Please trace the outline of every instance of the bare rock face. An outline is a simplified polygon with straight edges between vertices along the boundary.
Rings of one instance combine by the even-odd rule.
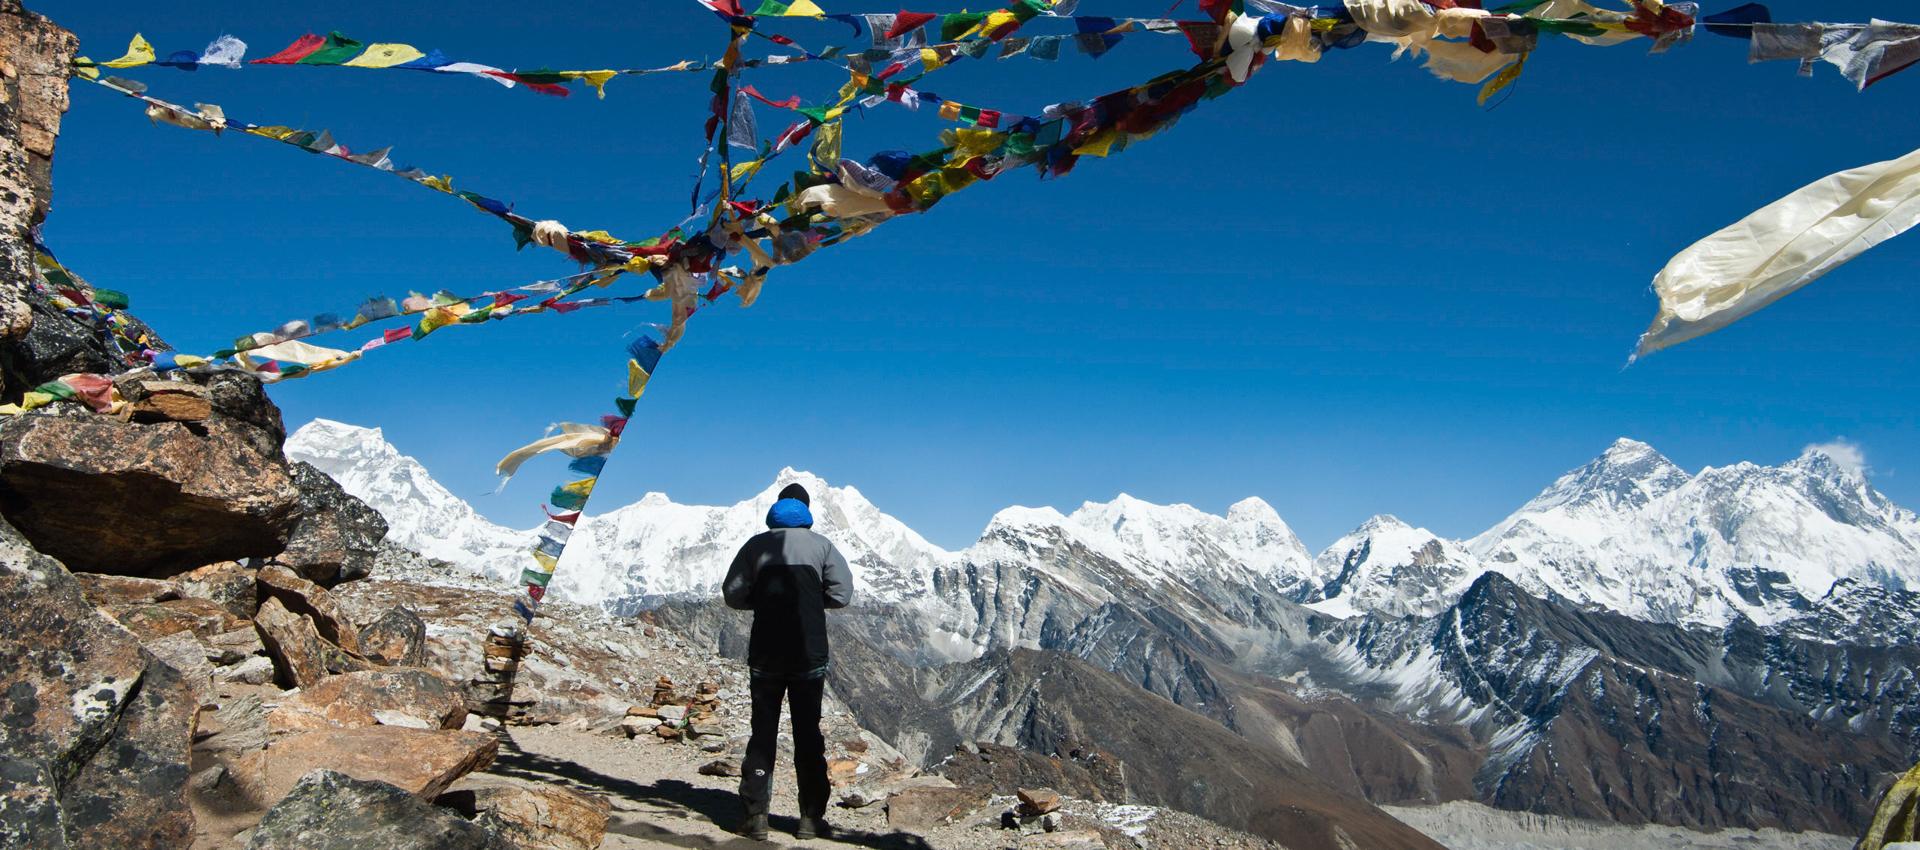
[[[247,846],[248,850],[516,850],[513,844],[450,812],[382,781],[364,781],[334,770],[316,770],[303,777],[263,818]]]
[[[51,159],[62,116],[68,107],[66,67],[78,46],[77,38],[40,16],[24,10],[16,0],[0,0],[0,345],[10,348],[30,332],[35,318],[25,294],[35,274],[32,253],[26,238],[31,228],[44,219],[49,205]],[[0,369],[0,392],[17,392],[29,384],[9,369]]]
[[[886,813],[889,826],[897,830],[912,831],[924,831],[963,817],[987,803],[988,795],[983,791],[961,788],[914,787],[891,794],[886,801]]]
[[[327,587],[368,576],[387,529],[387,523],[376,511],[345,491],[335,480],[306,462],[291,463],[294,482],[300,492],[298,517],[289,536],[286,548],[276,559],[304,578]]]
[[[70,574],[57,562],[32,550],[13,528],[0,521],[0,607],[8,618],[0,649],[0,787],[0,848],[169,848],[187,845],[195,822],[182,792],[188,777],[188,755],[197,701],[172,669],[141,649],[135,637],[96,612]]]
[[[173,582],[181,596],[205,600],[215,603],[238,617],[250,619],[259,605],[255,570],[237,562],[227,561],[207,565],[176,577]]]
[[[425,646],[426,628],[424,621],[412,610],[403,606],[397,606],[389,609],[360,631],[359,636],[362,652],[371,659],[390,665],[418,667],[426,664]]]
[[[239,627],[244,621],[214,603],[199,599],[188,598],[167,600],[155,603],[107,606],[103,610],[143,640],[152,640],[185,631],[206,640]]]
[[[390,712],[419,720],[425,728],[462,729],[467,713],[464,694],[456,685],[423,669],[399,668],[356,672],[328,677],[284,700],[269,716],[270,727],[275,731],[362,727],[382,724],[379,715]]]
[[[492,833],[508,840],[524,850],[596,850],[603,840],[611,813],[611,804],[606,798],[582,793],[554,784],[492,783],[485,786],[451,791],[436,799],[436,803],[461,813]]]
[[[98,416],[29,416],[0,423],[0,509],[39,550],[89,572],[167,577],[213,561],[272,555],[281,550],[295,518],[299,494],[276,443],[255,427],[222,415],[192,426],[175,422],[139,424]]]
[[[180,598],[179,588],[172,582],[154,579],[86,573],[75,573],[74,577],[79,583],[86,598],[94,605],[104,607],[120,605],[151,604]]]
[[[229,766],[238,787],[247,798],[262,806],[281,799],[309,772],[321,768],[338,771],[354,778],[388,783],[427,801],[437,797],[462,776],[492,764],[500,743],[492,735],[459,731],[423,730],[389,726],[372,726],[356,728],[314,730],[273,741],[268,748],[248,753]]]

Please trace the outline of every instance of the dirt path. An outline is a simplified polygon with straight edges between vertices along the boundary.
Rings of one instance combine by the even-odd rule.
[[[777,775],[771,821],[773,832],[770,843],[751,841],[729,832],[741,816],[735,778],[700,775],[698,767],[721,756],[683,744],[661,742],[648,736],[633,740],[549,727],[514,727],[489,771],[468,781],[484,783],[487,775],[558,784],[609,798],[614,812],[602,850],[654,850],[658,848],[730,848],[760,850],[770,847],[818,848],[837,845],[892,850],[935,850],[1010,847],[1014,842],[969,825],[947,827],[926,838],[889,829],[880,805],[858,810],[833,808],[827,817],[839,831],[833,840],[798,841],[790,835],[796,824],[796,802],[790,763],[782,762]]]

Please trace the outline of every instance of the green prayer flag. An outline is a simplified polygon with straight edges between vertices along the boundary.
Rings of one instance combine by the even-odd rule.
[[[623,417],[631,417],[637,404],[638,398],[632,398],[622,397],[615,400],[615,405],[617,409]]]
[[[34,392],[43,393],[60,400],[69,400],[75,397],[76,393],[71,387],[59,381],[51,381],[35,388]]]
[[[130,306],[130,300],[128,295],[120,291],[96,288],[93,293],[93,300],[96,304],[113,309],[124,310]]]
[[[765,0],[753,14],[757,16],[784,16],[790,8],[788,4],[772,0]]]
[[[941,19],[940,41],[955,41],[963,34],[979,25],[986,17],[986,13],[977,13],[964,12],[944,15]]]
[[[318,50],[299,60],[297,64],[310,65],[338,65],[354,58],[363,51],[364,46],[361,42],[347,37],[335,30],[329,34],[324,43]]]
[[[553,574],[538,571],[531,569],[524,569],[521,578],[522,583],[546,587],[552,578]]]

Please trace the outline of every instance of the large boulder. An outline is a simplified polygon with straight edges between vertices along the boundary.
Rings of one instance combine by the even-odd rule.
[[[464,693],[458,686],[426,670],[411,668],[388,668],[330,676],[281,701],[280,705],[269,715],[269,723],[275,731],[308,730],[333,727],[346,728],[379,725],[395,715],[416,720],[425,728],[461,729],[467,715]]]
[[[388,783],[361,780],[332,770],[315,770],[300,779],[290,792],[266,813],[247,845],[247,850],[518,850],[512,843],[444,809],[430,804]]]
[[[29,232],[45,218],[51,197],[51,159],[62,116],[68,106],[67,76],[69,63],[79,44],[73,34],[24,9],[17,0],[0,0],[0,394],[11,396],[34,385],[33,376],[18,374],[16,349],[37,323],[29,288],[36,275]]]
[[[492,764],[500,742],[492,735],[474,732],[414,729],[392,726],[372,726],[355,728],[311,730],[275,740],[266,748],[245,754],[229,767],[243,796],[257,805],[266,806],[286,795],[300,778],[316,768],[335,770],[360,779],[385,782],[429,801],[441,794],[457,779]]]
[[[140,647],[137,638],[96,611],[63,565],[31,549],[12,527],[0,521],[0,607],[8,618],[0,639],[0,787],[0,848],[168,848],[188,845],[195,822],[183,793],[189,773],[189,749],[198,702],[177,673]]]
[[[347,492],[333,479],[307,462],[293,462],[291,466],[294,481],[300,493],[300,508],[285,549],[275,560],[307,579],[328,588],[345,581],[363,578],[370,573],[377,553],[387,532],[387,524],[378,512]]]
[[[261,600],[276,600],[293,613],[309,617],[321,636],[330,642],[351,652],[359,652],[358,631],[333,595],[320,586],[299,576],[285,566],[269,565],[256,572],[256,592]]]
[[[0,510],[39,549],[82,571],[164,577],[215,561],[273,555],[283,548],[298,508],[299,492],[278,449],[256,427],[222,415],[194,425],[172,422],[141,424],[86,413],[78,416],[26,415],[0,423]]]
[[[389,609],[372,622],[359,630],[361,650],[368,658],[385,664],[417,667],[426,665],[426,627],[419,615],[407,607],[397,606]]]

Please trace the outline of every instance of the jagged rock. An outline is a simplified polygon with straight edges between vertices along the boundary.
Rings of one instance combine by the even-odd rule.
[[[103,607],[156,603],[181,598],[180,588],[173,582],[164,580],[89,573],[74,573],[74,578],[78,581],[87,600],[96,606]]]
[[[412,610],[399,606],[389,609],[372,623],[359,631],[360,649],[369,659],[392,665],[407,666],[423,666],[426,662],[425,650],[426,628],[424,621]]]
[[[617,726],[629,739],[645,734],[652,734],[662,724],[657,718],[630,716],[622,720]]]
[[[886,801],[888,824],[894,829],[910,831],[929,829],[961,818],[984,805],[990,799],[984,792],[961,788],[915,787],[890,794]]]
[[[197,704],[176,672],[141,649],[134,637],[95,611],[72,576],[56,561],[32,550],[11,526],[0,521],[0,608],[8,618],[0,645],[0,778],[0,846],[43,848],[164,848],[185,846],[192,838],[194,820],[182,792],[188,776],[188,751]]]
[[[223,681],[240,684],[264,685],[274,681],[276,671],[272,659],[262,656],[254,656],[234,664],[217,668],[215,674]]]
[[[245,694],[225,701],[214,710],[203,715],[200,732],[204,736],[194,745],[197,752],[233,758],[266,748],[268,740],[267,709],[258,695]]]
[[[720,777],[737,777],[741,775],[741,760],[733,758],[723,758],[704,763],[698,770],[699,774]]]
[[[174,578],[180,596],[207,600],[221,606],[237,617],[250,620],[258,606],[255,570],[237,562],[229,561],[203,566]]]
[[[491,735],[456,731],[412,729],[377,725],[367,727],[306,731],[275,740],[265,749],[247,753],[230,766],[238,787],[246,798],[261,806],[283,797],[306,773],[321,767],[361,779],[385,782],[427,800],[437,796],[460,777],[491,764],[500,743]]]
[[[144,640],[151,640],[180,632],[187,632],[205,640],[240,627],[244,622],[223,608],[207,600],[187,598],[147,604],[116,606],[106,609],[108,614]]]
[[[254,623],[275,670],[275,679],[284,687],[308,687],[320,681],[331,673],[345,673],[364,668],[364,664],[339,647],[321,637],[310,618],[292,613],[277,599],[270,599],[259,608]]]
[[[999,794],[1018,794],[1022,788],[1056,789],[1072,797],[1098,802],[1124,802],[1128,799],[1124,771],[1116,757],[1088,746],[1063,745],[1053,756],[987,742],[967,742],[956,747],[955,754],[940,766],[940,773],[960,785],[980,788]]]
[[[212,417],[213,409],[210,395],[204,387],[184,381],[144,381],[139,383],[143,391],[137,401],[130,402],[128,410],[136,422],[202,422]],[[117,382],[117,386],[125,385]]]
[[[379,514],[360,500],[350,495],[332,478],[304,461],[291,464],[294,482],[299,491],[299,515],[291,531],[285,550],[274,559],[290,567],[301,576],[326,587],[365,577],[369,574],[387,530],[387,523]]]
[[[0,424],[0,509],[38,549],[88,572],[164,577],[213,561],[274,554],[282,549],[300,497],[276,445],[262,452],[258,429],[221,416],[190,427],[181,423],[135,424],[108,417],[21,416]]]
[[[492,783],[474,788],[456,790],[440,796],[435,802],[468,817],[492,833],[508,840],[524,850],[595,850],[603,840],[611,813],[611,804],[603,797],[579,793],[558,785],[546,784],[535,786],[516,783]]]
[[[210,703],[213,696],[213,667],[208,660],[208,648],[193,633],[182,630],[157,639],[142,642],[145,648],[177,673],[196,699],[195,706],[202,706]]]
[[[830,784],[834,787],[840,787],[852,783],[860,773],[861,765],[857,760],[842,758],[828,759],[828,775]]]
[[[1892,850],[1891,844],[1920,841],[1920,765],[1917,765],[1889,787],[1882,797],[1867,830],[1855,850]]]
[[[324,588],[298,575],[284,566],[270,565],[256,571],[256,588],[262,600],[270,598],[277,600],[290,611],[310,618],[321,637],[338,646],[351,652],[359,652],[358,632],[334,597]]]
[[[363,781],[334,770],[315,770],[301,778],[285,797],[266,813],[247,844],[247,850],[515,850],[513,843],[440,807],[425,802],[399,788],[380,781]]]
[[[269,717],[270,726],[276,732],[302,730],[372,726],[380,723],[378,712],[396,712],[416,718],[434,729],[461,729],[468,713],[462,691],[454,684],[426,670],[414,668],[388,668],[329,676],[282,701]]]
[[[205,641],[210,660],[222,666],[241,664],[256,656],[264,656],[265,648],[258,632],[250,622],[241,627],[217,634]]]
[[[65,372],[51,371],[67,364],[46,355],[87,349],[91,341],[82,327],[69,336],[77,338],[71,350],[50,351],[40,338],[48,329],[76,325],[30,293],[30,282],[36,277],[29,234],[45,217],[51,197],[51,159],[61,120],[68,105],[67,68],[79,44],[73,34],[22,8],[16,0],[0,1],[0,390],[11,396]]]
[[[1023,816],[1030,817],[1043,815],[1059,810],[1061,803],[1061,796],[1050,788],[1028,789],[1023,788],[1016,791],[1019,802],[1019,813]]]

